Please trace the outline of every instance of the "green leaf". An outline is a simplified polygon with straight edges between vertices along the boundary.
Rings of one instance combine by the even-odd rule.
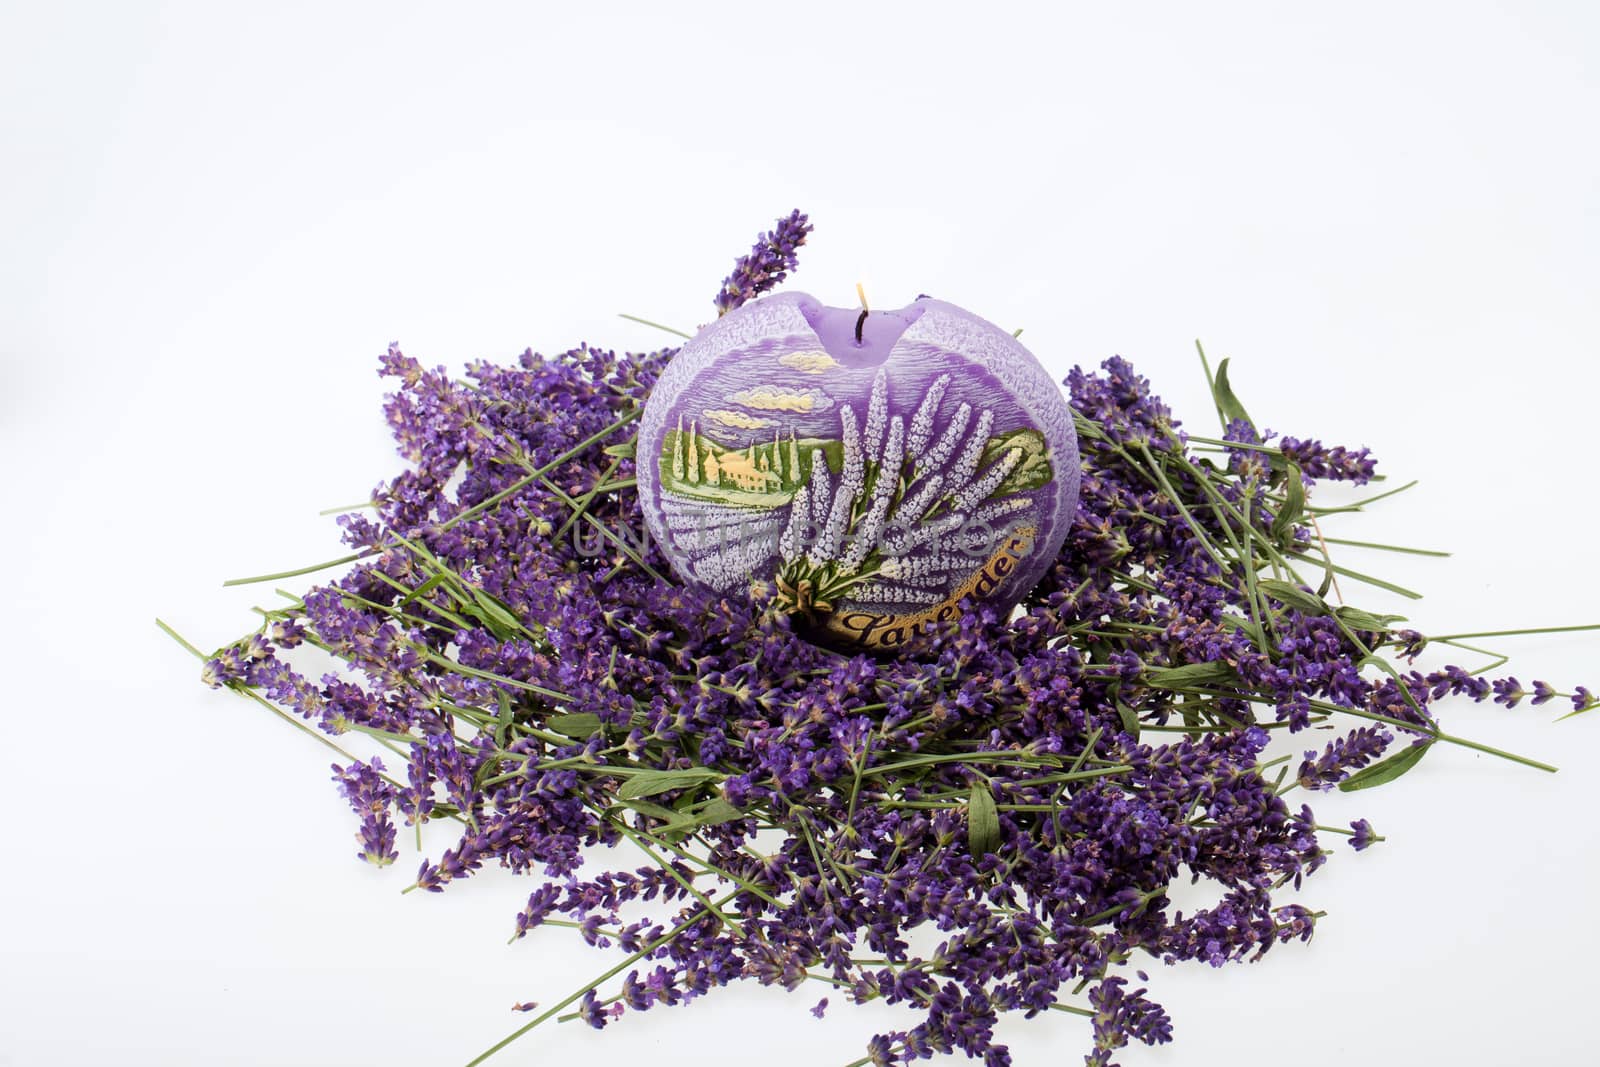
[[[619,806],[625,807],[665,822],[674,822],[680,818],[680,814],[672,809],[644,800],[634,799],[619,801]]]
[[[510,697],[504,690],[496,690],[496,695],[498,703],[498,714],[495,721],[494,734],[496,745],[502,748],[506,745],[509,732],[514,722],[514,711]]]
[[[1431,747],[1434,742],[1430,741],[1420,744],[1414,744],[1349,776],[1338,784],[1339,790],[1347,792],[1369,788],[1388,783],[1406,773],[1416,765]]]
[[[979,856],[992,852],[999,846],[1001,838],[998,809],[987,785],[980,782],[972,786],[968,801],[969,845],[972,855]]]
[[[1122,699],[1120,691],[1121,687],[1119,682],[1109,687],[1107,694],[1112,700],[1124,732],[1137,739],[1140,732],[1140,724],[1137,712]]]
[[[636,453],[637,436],[624,442],[608,446],[603,449],[604,454],[615,457],[626,458],[633,458]]]
[[[677,789],[695,786],[722,778],[717,772],[702,768],[692,768],[679,770],[644,770],[629,776],[619,787],[617,795],[619,799],[628,800],[653,796]]]
[[[1286,498],[1270,526],[1270,533],[1273,539],[1280,544],[1285,545],[1290,543],[1293,531],[1303,517],[1306,498],[1303,481],[1299,469],[1292,463],[1288,463],[1285,487]]]
[[[1149,684],[1160,687],[1173,689],[1218,682],[1237,682],[1237,675],[1233,667],[1223,661],[1191,663],[1175,667],[1150,668],[1146,670],[1144,677]]]
[[[1331,567],[1325,567],[1323,577],[1317,590],[1317,595],[1325,598],[1333,583],[1334,575]]]
[[[721,797],[714,797],[696,812],[694,821],[696,825],[705,826],[716,825],[744,818],[746,813]]]
[[[1098,424],[1074,411],[1075,429],[1080,436],[1104,442],[1109,442],[1109,438]]]
[[[1347,624],[1351,629],[1379,633],[1387,632],[1394,622],[1405,621],[1405,617],[1391,614],[1377,615],[1350,606],[1340,606],[1334,610],[1334,615]]]
[[[1397,680],[1401,680],[1396,668],[1380,655],[1376,653],[1372,653],[1357,661],[1354,665],[1358,671],[1369,666],[1376,667]]]
[[[1234,393],[1229,382],[1227,371],[1229,360],[1225,358],[1219,363],[1212,386],[1215,402],[1223,417],[1224,424],[1235,419],[1244,421],[1254,429],[1254,423]]]
[[[401,611],[416,599],[425,597],[446,580],[447,576],[442,573],[437,573],[418,586],[397,603],[396,610]]]
[[[1223,625],[1239,631],[1251,639],[1252,643],[1259,647],[1264,647],[1265,638],[1260,627],[1250,620],[1235,615],[1223,614],[1218,621]]]
[[[1115,705],[1121,726],[1125,732],[1135,739],[1139,738],[1140,730],[1140,723],[1137,713],[1122,700],[1116,699]]]
[[[502,603],[490,594],[476,588],[470,588],[475,608],[471,613],[481,621],[497,639],[504,641],[509,639],[521,630],[521,623],[513,613]]]
[[[584,740],[599,732],[603,727],[603,722],[598,716],[592,713],[583,712],[551,716],[544,725],[549,729],[577,740]]]
[[[1399,691],[1406,703],[1422,719],[1429,721],[1430,717],[1412,694],[1409,687],[1395,667],[1378,653],[1370,653],[1355,664],[1358,671],[1370,666],[1376,667],[1400,683]]]
[[[721,824],[745,817],[747,813],[736,807],[721,797],[715,797],[690,811],[674,811],[655,805],[647,805],[657,812],[662,812],[671,817],[661,826],[653,828],[652,832],[658,835],[682,837],[701,827]],[[641,802],[626,802],[638,807]]]
[[[1308,614],[1323,615],[1329,614],[1329,607],[1321,597],[1294,584],[1276,579],[1262,579],[1257,582],[1257,588],[1263,593],[1279,601],[1287,606]]]

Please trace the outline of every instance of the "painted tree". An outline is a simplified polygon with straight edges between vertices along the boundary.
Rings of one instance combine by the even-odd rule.
[[[672,449],[672,472],[675,479],[681,483],[686,476],[683,440],[684,435],[683,420],[680,412]]]
[[[687,481],[691,484],[699,484],[702,480],[702,460],[696,422],[691,422],[687,444]]]

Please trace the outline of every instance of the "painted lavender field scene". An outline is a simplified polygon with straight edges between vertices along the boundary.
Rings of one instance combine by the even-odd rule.
[[[756,578],[773,580],[781,606],[812,627],[868,646],[898,645],[917,622],[951,615],[962,597],[995,598],[1023,579],[1058,508],[1059,448],[999,378],[964,354],[919,336],[940,319],[916,307],[906,330],[877,350],[830,352],[805,334],[761,338],[730,350],[683,383],[669,422],[663,417],[655,445],[647,425],[640,442],[654,453],[655,497],[667,554],[694,581],[725,592]],[[1076,451],[1066,457],[1076,482]]]

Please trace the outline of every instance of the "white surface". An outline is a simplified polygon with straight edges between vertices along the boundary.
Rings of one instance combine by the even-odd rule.
[[[1454,548],[1452,560],[1346,556],[1430,593],[1411,617],[1435,630],[1600,620],[1593,552],[1600,223],[1597,206],[1600,22],[1593,4],[1340,5],[1287,15],[1281,5],[1095,11],[928,9],[643,6],[580,16],[578,6],[455,17],[401,8],[5,5],[0,27],[0,423],[9,504],[0,539],[8,569],[0,632],[7,682],[5,877],[0,886],[0,1064],[461,1063],[517,1023],[513,1002],[554,999],[610,961],[551,930],[509,949],[503,943],[528,884],[492,871],[439,895],[398,896],[417,858],[378,873],[354,861],[353,827],[317,746],[243,701],[199,687],[195,664],[151,625],[158,612],[208,648],[249,627],[256,592],[218,589],[220,579],[339,555],[328,507],[352,502],[397,468],[384,433],[375,358],[392,338],[431,365],[593,342],[641,349],[665,338],[615,317],[622,310],[692,328],[732,260],[779,213],[802,206],[818,224],[795,285],[841,304],[859,278],[879,307],[930,292],[1016,327],[1054,371],[1124,353],[1195,427],[1211,427],[1191,339],[1234,359],[1235,384],[1258,421],[1289,432],[1375,447],[1386,472],[1421,487],[1337,527],[1346,536]],[[1175,1045],[1124,1052],[1127,1067],[1291,1057],[1299,1064],[1590,1062],[1600,715],[1555,725],[1549,709],[1455,706],[1444,717],[1459,732],[1562,764],[1554,777],[1443,749],[1397,785],[1319,810],[1328,822],[1366,813],[1390,842],[1362,856],[1342,851],[1303,897],[1330,912],[1311,946],[1286,946],[1255,967],[1153,969],[1152,981],[1176,1023]],[[496,1063],[841,1065],[897,1013],[835,1005],[823,1023],[805,1012],[821,992],[787,995],[748,986],[597,1033],[550,1026]],[[1598,683],[1600,638],[1505,641],[1521,679]],[[1007,1026],[1020,1067],[1077,1062],[1088,1027],[1067,1016]]]

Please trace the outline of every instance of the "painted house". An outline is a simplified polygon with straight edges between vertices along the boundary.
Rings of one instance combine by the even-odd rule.
[[[736,488],[747,491],[764,492],[777,491],[781,486],[781,479],[777,473],[762,468],[747,452],[728,452],[721,457],[719,474]]]

